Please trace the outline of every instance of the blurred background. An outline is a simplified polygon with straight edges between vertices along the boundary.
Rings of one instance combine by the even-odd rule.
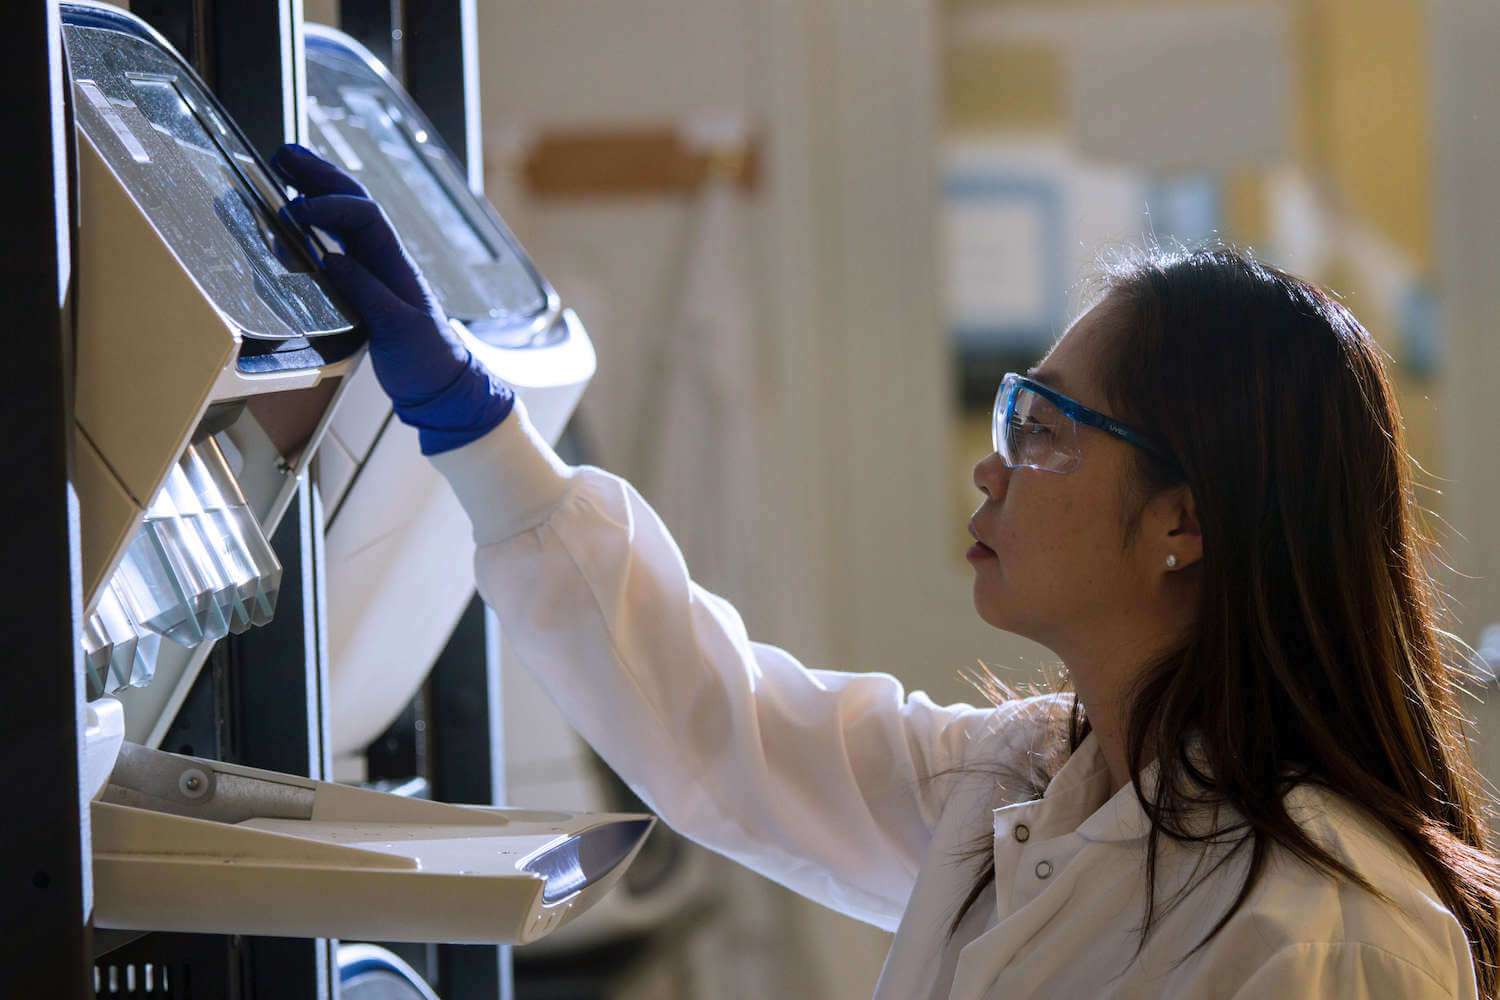
[[[1389,352],[1427,505],[1454,571],[1440,570],[1459,617],[1454,631],[1500,662],[1500,541],[1500,426],[1494,403],[1500,344],[1491,326],[1500,311],[1500,144],[1496,138],[1500,4],[1468,0],[478,0],[486,193],[592,334],[600,367],[566,442],[571,454],[630,478],[672,527],[698,580],[739,606],[753,638],[787,647],[811,667],[888,671],[939,700],[977,700],[963,674],[983,663],[1013,685],[1046,676],[1047,652],[985,626],[972,611],[965,521],[979,501],[969,471],[989,450],[989,411],[1000,373],[1031,364],[1070,321],[1094,261],[1120,244],[1225,239],[1333,288]],[[633,911],[600,909],[537,947],[516,950],[516,997],[869,997],[888,937],[823,910],[689,845],[661,839]],[[504,696],[509,798],[524,805],[595,808],[629,801],[522,675],[506,675]],[[1500,775],[1495,710],[1475,702],[1481,760]],[[332,0],[306,0],[309,19],[336,22]]]

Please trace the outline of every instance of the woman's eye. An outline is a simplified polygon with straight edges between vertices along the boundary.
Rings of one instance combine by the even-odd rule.
[[[1026,419],[1020,423],[1019,431],[1024,435],[1034,437],[1050,435],[1052,432],[1052,428],[1046,424],[1032,419]]]

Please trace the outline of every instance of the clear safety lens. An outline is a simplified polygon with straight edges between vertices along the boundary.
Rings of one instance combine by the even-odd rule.
[[[1024,385],[1012,374],[1003,380],[997,396],[993,417],[992,432],[994,449],[1010,469],[1025,467],[1060,473],[1070,472],[1079,465],[1080,455],[1076,422],[1053,403]]]

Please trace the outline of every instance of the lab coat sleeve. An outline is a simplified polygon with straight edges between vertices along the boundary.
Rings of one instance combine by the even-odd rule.
[[[519,404],[511,418],[480,440],[432,458],[451,483],[474,524],[478,589],[497,615],[509,646],[576,729],[657,813],[676,830],[827,906],[887,929],[896,927],[955,773],[1007,730],[1006,716],[1026,714],[1024,701],[998,709],[936,705],[920,692],[908,696],[891,676],[809,670],[781,648],[751,641],[733,605],[693,583],[678,548],[658,517],[628,482],[593,467],[567,467],[535,432]]]
[[[1295,943],[1276,952],[1233,994],[1234,1000],[1281,1000],[1288,997],[1315,997],[1342,1000],[1377,1000],[1400,997],[1412,1000],[1469,1000],[1476,996],[1472,989],[1465,991],[1457,981],[1445,983],[1410,960],[1383,948],[1360,941]]]

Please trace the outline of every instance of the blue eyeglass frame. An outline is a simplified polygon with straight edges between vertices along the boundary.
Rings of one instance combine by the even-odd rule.
[[[1050,402],[1075,422],[1096,428],[1121,439],[1145,451],[1174,468],[1178,468],[1178,463],[1167,450],[1147,435],[1077,401],[1038,381],[1017,373],[1007,373],[1002,380],[1000,394],[1005,394],[1009,386],[1013,385],[1033,392]],[[1005,419],[1008,424],[1014,414],[1015,393],[1011,392],[1007,404]]]

